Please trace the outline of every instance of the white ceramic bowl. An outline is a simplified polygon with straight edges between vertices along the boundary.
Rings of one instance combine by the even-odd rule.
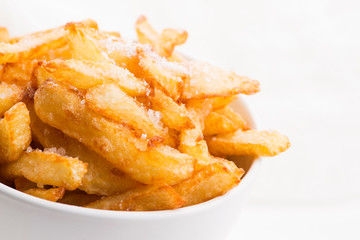
[[[243,205],[259,168],[260,160],[245,159],[237,159],[243,166],[247,173],[240,184],[225,195],[200,204],[175,210],[147,212],[121,212],[90,209],[56,203],[40,199],[20,192],[0,183],[0,239],[23,240],[60,240],[68,239],[85,240],[100,239],[109,240],[114,239],[137,240],[153,239],[160,240],[198,240],[202,239],[211,240],[226,239],[238,218]],[[242,102],[239,100],[232,104],[236,110],[242,113],[247,120],[253,125],[253,122]]]

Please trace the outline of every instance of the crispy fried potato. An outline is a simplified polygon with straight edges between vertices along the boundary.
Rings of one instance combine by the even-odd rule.
[[[194,126],[189,116],[189,114],[185,106],[185,105],[174,102],[173,99],[167,96],[159,89],[155,88],[154,95],[150,96],[150,100],[152,105],[152,109],[156,111],[160,111],[162,114],[162,122],[167,126],[174,129],[179,130],[186,128],[190,128],[194,127]]]
[[[187,40],[188,34],[186,31],[177,29],[164,29],[160,35],[155,31],[144,16],[138,18],[135,26],[139,42],[145,44],[150,44],[159,55],[165,57],[170,57],[172,54],[175,46],[183,44]]]
[[[205,120],[205,127],[203,132],[204,136],[210,136],[218,134],[235,132],[235,131],[239,129],[233,124],[233,122],[223,115],[220,114],[216,112],[211,112]]]
[[[21,102],[16,104],[5,113],[4,118],[0,122],[0,164],[17,160],[23,151],[30,145],[31,141],[30,119],[28,110],[23,102]]]
[[[85,147],[85,146],[76,140],[63,134],[60,130],[54,128],[42,122],[36,114],[31,103],[28,106],[30,113],[32,133],[35,141],[39,143],[46,148],[50,148],[63,149],[67,156],[78,157],[80,161],[87,163],[87,171],[82,180],[82,184],[78,188],[90,194],[95,194],[108,196],[124,192],[136,187],[142,186],[142,184],[136,181],[117,169],[109,162],[101,156]]]
[[[151,84],[159,88],[169,96],[175,101],[176,101],[180,98],[183,91],[184,83],[183,81],[188,77],[187,70],[182,66],[177,63],[170,62],[163,58],[162,58],[155,54],[143,54],[140,60],[140,65],[143,71],[143,77]]]
[[[14,63],[8,63],[4,65],[3,73],[0,80],[9,84],[16,84],[20,86],[27,86],[28,84],[32,85],[33,75],[34,70],[38,65],[38,64],[37,60],[34,60],[30,61],[26,61]]]
[[[82,104],[82,100],[77,93],[65,87],[53,82],[46,82],[37,91],[35,95],[35,109],[37,114],[41,120],[50,125],[59,129],[66,134],[78,140],[104,157],[118,168],[137,180],[143,183],[148,184],[163,182],[170,184],[174,184],[183,180],[191,176],[193,172],[193,165],[195,160],[191,157],[167,146],[159,145],[148,148],[146,139],[136,138],[133,133],[128,127],[109,120],[91,110],[84,104]]]
[[[141,96],[146,95],[147,91],[148,91],[146,82],[140,80],[127,70],[110,63],[104,63],[89,61],[81,61],[73,59],[65,61],[55,60],[41,63],[40,74],[37,74],[37,77],[42,79],[41,82],[44,82],[47,78],[51,77],[56,80],[66,82],[79,89],[86,89],[105,83],[115,83],[125,92],[131,96]],[[46,71],[48,73],[42,73],[42,71]]]
[[[140,105],[136,100],[129,96],[118,87],[114,84],[104,84],[92,88],[88,90],[85,96],[85,100],[88,107],[93,110],[107,117],[116,121],[125,123],[142,132],[148,136],[145,138],[151,138],[157,136],[163,136],[165,135],[159,123],[160,117],[156,123],[150,116],[146,108]]]
[[[42,152],[39,150],[29,152],[24,152],[17,161],[5,164],[0,166],[0,174],[6,179],[10,180],[22,176],[33,182],[48,185],[52,185],[60,187],[64,187],[69,190],[73,190],[77,188],[81,185],[82,179],[86,172],[87,164],[82,162],[75,158],[67,157],[50,152]]]
[[[92,37],[90,32],[94,32],[97,30],[87,27],[81,23],[72,23],[74,22],[65,24],[65,29],[68,34],[68,44],[72,52],[72,57],[76,59],[83,60],[87,60],[91,61],[100,62],[110,63],[112,62],[104,51],[100,50],[97,45],[96,40]]]
[[[93,194],[88,194],[84,192],[76,190],[74,191],[66,191],[64,197],[57,201],[60,203],[71,205],[79,206],[83,206],[98,200],[103,197],[102,196]]]
[[[36,188],[37,186],[37,184],[33,182],[32,182],[27,179],[23,177],[19,177],[14,180],[15,188],[20,191],[24,191],[32,188]]]
[[[183,206],[188,206],[200,203],[206,201],[215,197],[223,195],[239,183],[240,179],[244,172],[242,169],[238,169],[235,165],[230,169],[223,163],[219,161],[206,166],[196,173],[194,176],[187,180],[174,186],[174,188],[185,201],[185,205]]]
[[[19,102],[24,98],[25,92],[23,88],[15,84],[9,84],[4,82],[0,82],[0,117],[2,117],[4,113],[8,110],[15,104]]]
[[[0,42],[0,64],[7,63],[12,63],[17,62],[23,59],[34,59],[44,54],[51,49],[60,47],[64,46],[66,42],[65,37],[65,30],[61,27],[44,32],[41,34],[35,34],[27,36],[12,44],[10,43],[4,43]]]
[[[226,107],[216,110],[216,113],[220,114],[230,120],[231,120],[234,125],[237,129],[246,130],[250,130],[250,128],[243,117],[232,109],[231,107]]]
[[[212,98],[213,100],[212,105],[212,109],[215,110],[220,109],[225,107],[239,97],[236,95],[232,95],[234,96],[222,97],[216,97]]]
[[[0,27],[0,42],[8,42],[10,38],[9,39],[9,34],[7,28],[3,27]]]
[[[244,94],[253,94],[260,91],[259,82],[253,80],[246,77],[239,76],[232,72],[228,72],[224,71],[219,68],[205,63],[191,61],[189,64],[189,73],[190,77],[185,82],[184,93],[183,91],[182,99],[185,100],[195,98],[223,97],[225,97],[241,93]]]
[[[22,191],[25,193],[33,196],[36,197],[51,201],[55,202],[62,198],[63,197],[65,192],[65,188],[64,187],[61,187],[57,188],[44,189],[38,188],[33,188],[26,190]]]
[[[290,147],[289,139],[285,136],[276,131],[261,131],[253,130],[243,131],[239,130],[231,134],[218,135],[207,139],[207,145],[208,143],[210,153],[216,156],[244,155],[274,156],[279,154],[284,151]]]
[[[130,211],[147,211],[164,210],[175,209],[180,207],[185,203],[181,198],[176,192],[173,188],[165,184],[161,184],[159,185],[152,185],[139,188],[129,191],[125,193],[104,198],[97,201],[89,204],[84,207],[92,208],[109,210]]]

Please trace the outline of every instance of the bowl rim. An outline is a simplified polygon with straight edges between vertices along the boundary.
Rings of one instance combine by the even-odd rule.
[[[6,197],[9,199],[14,200],[20,203],[32,206],[38,208],[59,213],[65,213],[81,216],[108,219],[128,220],[135,219],[150,220],[173,217],[178,217],[190,214],[202,212],[221,204],[231,197],[236,196],[240,192],[245,190],[247,186],[253,182],[260,168],[262,159],[259,157],[254,159],[246,174],[238,185],[223,195],[216,197],[205,202],[190,206],[172,210],[150,211],[117,211],[94,209],[48,201],[48,200],[41,199],[27,194],[12,188],[0,182],[0,196]],[[234,102],[240,103],[243,110],[248,117],[254,129],[256,128],[251,114],[244,101],[240,96]]]

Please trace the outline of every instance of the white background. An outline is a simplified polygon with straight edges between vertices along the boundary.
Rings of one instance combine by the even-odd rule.
[[[298,1],[285,0],[219,1],[77,1],[8,1],[0,0],[0,25],[8,27],[12,36],[61,25],[67,22],[91,18],[97,21],[102,29],[119,31],[127,38],[135,37],[134,24],[139,15],[145,14],[157,29],[168,27],[181,27],[189,32],[188,42],[179,49],[197,58],[260,80],[263,90],[257,95],[244,97],[250,108],[260,129],[277,129],[290,137],[293,146],[285,153],[272,159],[264,159],[261,173],[242,216],[232,235],[233,239],[360,239],[360,182],[359,136],[360,128],[360,1],[332,1],[328,0]]]

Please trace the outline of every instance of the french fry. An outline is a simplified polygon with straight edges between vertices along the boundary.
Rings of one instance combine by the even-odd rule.
[[[0,82],[0,117],[2,117],[4,113],[8,110],[15,104],[19,102],[24,98],[25,92],[23,88],[15,84],[9,84],[4,82]]]
[[[60,203],[71,205],[79,206],[83,206],[98,200],[103,197],[102,196],[93,194],[88,194],[84,192],[76,190],[74,191],[66,191],[63,197],[57,201]]]
[[[237,129],[246,130],[250,130],[250,128],[243,117],[239,114],[237,113],[231,108],[227,106],[223,108],[215,110],[215,112],[224,116],[232,122]]]
[[[139,182],[135,181],[124,173],[117,169],[109,162],[101,156],[94,152],[88,149],[82,144],[75,139],[68,137],[59,130],[52,127],[42,122],[36,114],[32,104],[27,104],[30,112],[31,124],[31,128],[34,139],[36,141],[46,148],[50,148],[63,149],[67,156],[78,157],[80,161],[87,163],[87,171],[82,180],[82,184],[78,188],[90,194],[104,195],[107,196],[121,193],[136,187],[143,186]]]
[[[153,96],[150,96],[150,100],[152,107],[155,111],[159,111],[163,114],[162,121],[165,125],[169,127],[174,129],[179,130],[186,128],[190,128],[194,127],[194,126],[189,116],[189,114],[185,106],[185,105],[174,102],[173,99],[167,96],[159,89],[155,88]]]
[[[19,177],[14,180],[15,188],[20,191],[24,191],[32,188],[36,188],[37,186],[37,184],[26,179],[27,178],[21,177]]]
[[[129,96],[124,92],[115,84],[104,84],[92,88],[88,90],[85,96],[85,101],[88,107],[96,112],[100,113],[100,114],[121,123],[129,125],[136,130],[140,132],[141,137],[148,139],[157,139],[157,141],[161,141],[166,140],[166,145],[175,145],[168,142],[172,139],[167,137],[167,134],[161,125],[161,113],[149,110],[142,106],[133,98]]]
[[[175,101],[176,101],[180,98],[183,91],[184,85],[184,80],[188,77],[187,70],[182,66],[177,63],[173,63],[168,61],[164,58],[162,58],[155,54],[143,54],[140,60],[140,65],[143,71],[143,77],[152,84],[162,90]]]
[[[0,166],[0,174],[6,179],[11,180],[22,176],[33,182],[47,185],[51,185],[60,187],[64,187],[68,190],[73,190],[77,188],[81,185],[82,179],[86,172],[87,164],[82,162],[75,158],[67,157],[50,152],[42,152],[38,150],[30,152],[24,152],[17,161],[5,164]]]
[[[146,82],[140,80],[127,70],[110,63],[105,63],[89,61],[81,61],[73,59],[64,61],[56,60],[46,62],[42,62],[37,76],[43,83],[47,78],[51,77],[60,81],[66,82],[79,89],[86,89],[105,83],[115,83],[125,92],[131,96],[145,96],[148,90]],[[46,74],[42,72],[46,70]]]
[[[146,139],[136,138],[131,130],[127,127],[109,120],[89,109],[83,102],[76,92],[56,83],[50,82],[46,82],[37,91],[35,95],[35,110],[40,119],[46,123],[54,127],[59,129],[66,134],[78,140],[104,157],[118,168],[142,183],[149,184],[164,182],[168,184],[174,184],[183,180],[191,176],[193,172],[193,165],[195,160],[191,157],[167,146],[159,145],[148,148]]]
[[[88,27],[81,23],[74,23],[72,22],[65,25],[65,29],[68,34],[68,44],[72,52],[72,57],[76,59],[83,60],[87,60],[92,61],[99,62],[112,63],[111,59],[107,55],[107,54],[98,48],[96,41],[89,32],[97,31],[93,29]]]
[[[259,83],[256,81],[246,77],[239,76],[232,72],[228,72],[224,71],[217,67],[207,64],[193,61],[189,63],[189,72],[190,78],[185,81],[184,90],[182,97],[183,100],[186,100],[194,98],[224,97],[235,95],[240,93],[249,95],[250,94],[254,94],[260,90]]]
[[[11,63],[17,62],[23,59],[34,59],[44,54],[51,49],[61,47],[65,45],[65,32],[62,27],[47,31],[41,34],[36,34],[27,36],[12,44],[10,43],[4,43],[0,42],[0,64],[7,63]]]
[[[224,116],[216,112],[211,112],[205,120],[205,127],[203,132],[205,137],[206,136],[210,136],[218,134],[235,132],[237,129],[233,122]]]
[[[0,27],[0,42],[8,42],[10,38],[9,39],[9,34],[7,28],[3,27]]]
[[[20,86],[22,86],[35,85],[32,83],[34,70],[38,65],[38,64],[37,60],[34,60],[30,61],[26,61],[14,63],[8,63],[4,65],[3,73],[0,80],[9,84],[16,84]]]
[[[56,188],[45,189],[37,188],[33,188],[23,191],[25,193],[33,196],[36,197],[51,201],[55,202],[62,198],[65,192],[65,188],[63,187],[60,187]]]
[[[289,139],[285,136],[276,131],[261,131],[253,130],[243,131],[239,130],[231,134],[218,135],[207,139],[207,145],[208,143],[210,153],[216,156],[244,155],[272,156],[278,155],[285,150],[290,147]]]
[[[222,97],[215,97],[211,99],[213,99],[212,106],[213,104],[212,109],[215,110],[220,109],[225,107],[235,100],[236,98],[237,100],[237,95],[232,95],[234,96]]]
[[[129,191],[125,193],[104,198],[89,204],[84,207],[92,208],[109,210],[128,211],[147,211],[164,210],[175,209],[180,207],[185,203],[181,198],[176,192],[173,188],[165,184],[158,185],[152,185],[139,188]]]
[[[14,161],[18,159],[21,154],[29,145],[31,141],[30,119],[28,110],[23,102],[21,102],[16,104],[5,113],[4,118],[0,122],[0,164]]]
[[[177,29],[164,29],[159,35],[148,22],[145,16],[141,16],[137,21],[135,26],[139,42],[146,44],[150,44],[159,55],[165,57],[170,57],[172,54],[175,46],[183,44],[187,40],[188,34],[186,31]]]
[[[215,162],[206,166],[196,173],[194,176],[187,180],[174,186],[174,188],[185,201],[184,206],[188,206],[200,203],[206,201],[215,197],[223,195],[239,183],[240,179],[244,172],[242,169],[237,169],[236,166],[230,169],[224,164],[220,162]],[[235,169],[235,172],[230,170]]]

